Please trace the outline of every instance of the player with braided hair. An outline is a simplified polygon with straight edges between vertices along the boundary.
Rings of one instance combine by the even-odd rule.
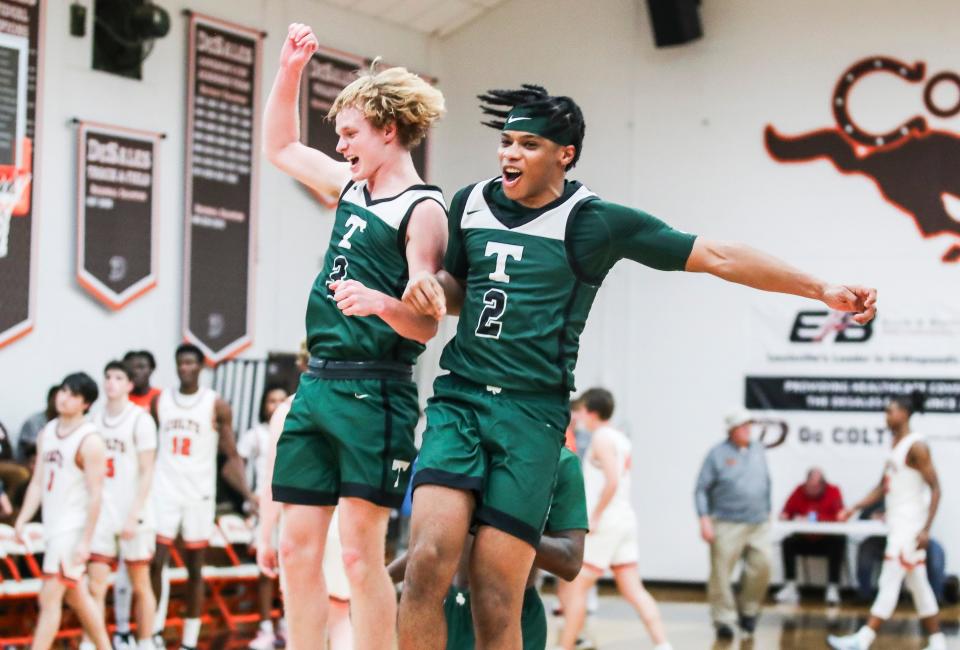
[[[492,90],[480,96],[487,126],[500,130],[499,176],[460,189],[451,203],[445,271],[412,275],[403,299],[423,314],[460,313],[457,333],[445,349],[439,365],[450,373],[438,378],[427,411],[427,422],[415,477],[411,537],[399,622],[400,649],[443,649],[446,637],[443,603],[472,522],[478,526],[469,564],[477,648],[520,650],[520,616],[525,583],[545,521],[569,412],[569,400],[580,337],[599,285],[615,263],[624,257],[657,269],[705,272],[746,286],[815,298],[838,310],[856,312],[855,321],[864,323],[874,318],[876,291],[865,287],[828,284],[746,246],[707,240],[675,229],[645,212],[602,200],[580,183],[566,178],[581,154],[586,122],[573,99],[551,95],[542,86],[526,85],[514,90]]]

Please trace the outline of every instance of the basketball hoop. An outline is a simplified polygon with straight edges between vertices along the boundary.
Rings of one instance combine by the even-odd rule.
[[[12,175],[0,176],[0,260],[8,255],[9,231],[13,215],[17,208],[21,203],[25,189],[30,185],[31,173],[15,171]]]

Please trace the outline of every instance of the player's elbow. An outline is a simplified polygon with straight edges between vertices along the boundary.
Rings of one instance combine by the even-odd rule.
[[[687,267],[687,271],[706,273],[723,278],[728,275],[735,262],[737,245],[735,243],[698,238],[695,243],[693,252],[690,257]]]
[[[566,581],[573,581],[579,574],[582,568],[583,562],[583,547],[581,546],[578,548],[570,548],[563,561],[557,568],[556,575]]]

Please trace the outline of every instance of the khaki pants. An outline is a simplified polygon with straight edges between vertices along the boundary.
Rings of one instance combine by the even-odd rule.
[[[708,587],[708,598],[711,609],[711,616],[715,624],[736,625],[739,614],[748,617],[757,616],[765,596],[769,581],[770,561],[769,523],[753,524],[714,520],[715,540],[710,546],[711,572]],[[739,601],[735,602],[731,581],[731,576],[737,562],[743,558],[743,572],[741,578]]]

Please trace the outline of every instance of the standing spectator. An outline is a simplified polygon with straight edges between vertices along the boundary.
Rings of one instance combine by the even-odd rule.
[[[17,459],[32,468],[34,458],[36,451],[36,442],[39,434],[46,424],[57,416],[55,398],[61,386],[55,385],[48,388],[46,409],[32,415],[25,421],[20,430],[17,442]]]
[[[128,367],[134,386],[129,396],[130,401],[148,411],[157,395],[161,392],[159,388],[151,387],[150,378],[156,367],[156,362],[152,353],[146,350],[133,350],[126,353],[123,358],[123,363]]]
[[[826,557],[828,564],[828,583],[824,599],[828,605],[835,605],[840,603],[839,585],[840,575],[846,548],[846,537],[842,535],[822,535],[796,534],[783,539],[782,552],[786,584],[776,593],[776,601],[783,603],[796,603],[799,597],[796,581],[796,565],[798,556],[809,556]],[[806,481],[797,487],[788,499],[780,516],[781,520],[804,519],[815,521],[837,521],[839,513],[844,509],[841,492],[837,486],[827,483],[821,470],[813,467],[808,472]]]
[[[727,440],[713,447],[706,456],[696,484],[695,501],[703,539],[710,545],[711,572],[708,587],[708,597],[718,640],[730,640],[734,637],[733,625],[737,622],[746,639],[752,637],[762,602],[769,582],[770,550],[769,538],[770,496],[770,481],[763,444],[750,438],[752,418],[747,411],[737,411],[726,418]],[[731,575],[736,564],[741,558],[744,562],[739,599],[736,604],[731,583]]]

